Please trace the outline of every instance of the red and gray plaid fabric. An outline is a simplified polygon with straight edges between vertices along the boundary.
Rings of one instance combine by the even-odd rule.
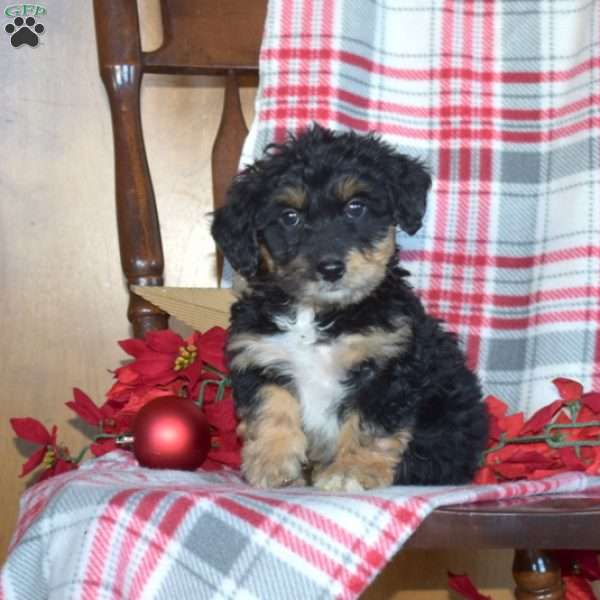
[[[399,235],[403,261],[429,310],[443,318],[462,338],[472,366],[477,367],[486,391],[500,396],[514,408],[530,412],[554,397],[550,381],[559,375],[581,381],[587,388],[600,383],[600,3],[592,0],[484,0],[286,0],[270,3],[260,63],[260,83],[255,120],[243,155],[246,163],[261,154],[265,145],[315,121],[332,128],[377,131],[407,153],[426,159],[435,179],[425,226],[414,238]]]
[[[235,473],[156,471],[139,468],[129,453],[118,451],[84,464],[82,468],[45,481],[30,489],[22,498],[21,511],[9,557],[0,574],[0,600],[116,600],[189,600],[315,600],[356,598],[418,526],[425,516],[436,506],[479,500],[490,500],[557,491],[595,494],[600,499],[600,479],[578,474],[566,474],[545,480],[489,486],[425,488],[390,488],[357,494],[336,494],[301,488],[268,491],[251,488]]]

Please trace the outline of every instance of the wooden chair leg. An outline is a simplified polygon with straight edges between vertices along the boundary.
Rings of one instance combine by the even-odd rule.
[[[543,551],[528,549],[520,549],[515,551],[513,566],[513,576],[516,583],[515,596],[518,600],[559,600],[564,598],[564,593],[560,570],[559,566],[549,554]]]
[[[140,88],[143,70],[136,0],[94,0],[94,9],[99,57],[100,71],[109,99],[113,124],[115,164],[117,219],[122,268],[129,285],[162,285],[164,264],[158,217],[143,140],[140,107]],[[168,316],[158,308],[131,292],[128,313],[136,337],[142,337],[147,330],[163,329],[168,326]]]

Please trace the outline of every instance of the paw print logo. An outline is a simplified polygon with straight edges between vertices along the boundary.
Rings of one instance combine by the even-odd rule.
[[[13,21],[5,26],[5,32],[11,36],[10,41],[12,46],[16,48],[24,44],[35,47],[39,44],[39,34],[42,34],[45,30],[44,26],[40,23],[36,23],[35,19],[31,16],[24,19],[18,15]]]

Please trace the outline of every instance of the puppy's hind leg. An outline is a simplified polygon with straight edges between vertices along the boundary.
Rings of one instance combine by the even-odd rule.
[[[252,415],[243,420],[238,431],[245,438],[242,453],[242,472],[251,485],[262,488],[304,484],[303,469],[306,461],[307,439],[301,428],[301,416],[298,402],[289,391],[279,385],[269,384],[258,389],[259,405]]]

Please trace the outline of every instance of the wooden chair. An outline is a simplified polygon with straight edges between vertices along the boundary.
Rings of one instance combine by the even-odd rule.
[[[221,204],[228,183],[236,171],[242,144],[247,132],[240,105],[238,79],[240,75],[258,73],[258,55],[267,0],[161,0],[165,42],[158,50],[142,53],[136,0],[94,0],[95,19],[100,70],[109,98],[113,125],[116,179],[116,201],[121,261],[128,285],[159,286],[163,284],[163,259],[159,222],[144,146],[140,114],[140,84],[144,73],[204,74],[225,77],[225,93],[221,121],[212,152],[214,206]],[[581,549],[600,548],[600,508],[593,498],[556,496],[441,508],[431,514],[405,547],[423,549],[456,548],[515,548],[514,571],[517,598],[563,598],[560,571],[545,550],[564,548]],[[141,337],[148,330],[167,327],[169,316],[130,291],[129,318],[136,336]],[[218,271],[223,266],[219,258]]]

